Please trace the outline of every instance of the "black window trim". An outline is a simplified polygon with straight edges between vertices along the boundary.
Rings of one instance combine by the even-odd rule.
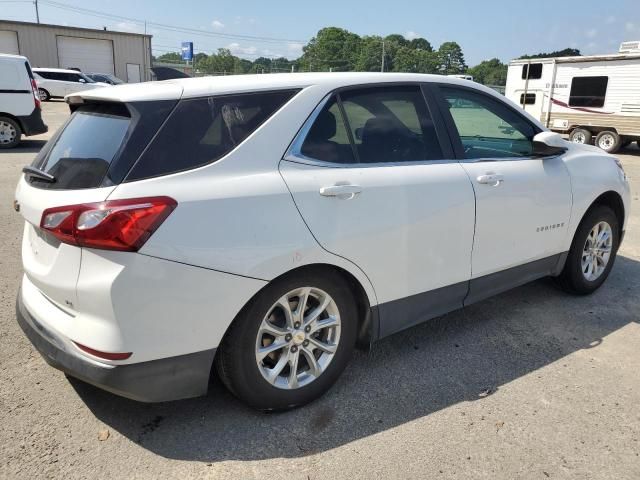
[[[518,116],[524,121],[531,126],[536,134],[543,132],[541,128],[524,115],[520,109],[479,89],[471,87],[449,83],[435,82],[432,84],[437,96],[437,102],[441,115],[449,133],[456,156],[457,161],[461,163],[495,162],[504,161],[518,161],[536,159],[541,158],[533,155],[529,156],[499,157],[467,158],[465,157],[463,145],[454,121],[441,88],[452,88],[470,91],[476,94],[481,95],[495,102],[501,102],[508,109]]]
[[[436,103],[435,99],[430,93],[428,89],[432,82],[382,82],[378,83],[357,84],[340,87],[328,92],[309,115],[294,137],[281,160],[327,168],[373,168],[391,166],[431,165],[438,164],[457,163],[458,161],[453,150],[451,140],[446,130],[443,126],[443,120]],[[341,93],[354,90],[374,89],[384,87],[405,87],[414,86],[420,88],[425,107],[430,115],[435,127],[437,138],[444,158],[437,160],[416,160],[418,161],[360,163],[351,130],[340,97]],[[342,163],[330,162],[309,157],[303,154],[301,150],[305,139],[316,119],[326,105],[335,95],[354,153],[355,163]]]

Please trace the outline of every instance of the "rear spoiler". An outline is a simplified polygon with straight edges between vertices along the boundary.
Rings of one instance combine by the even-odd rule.
[[[67,95],[64,100],[71,106],[75,104],[76,108],[86,101],[117,102],[126,103],[141,101],[170,100],[178,100],[182,97],[183,91],[183,87],[177,83],[169,82],[143,82],[145,83],[127,84],[98,88]]]

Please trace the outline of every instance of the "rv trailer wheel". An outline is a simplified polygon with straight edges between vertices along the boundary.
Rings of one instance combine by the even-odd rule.
[[[571,132],[569,136],[569,140],[574,143],[583,144],[590,144],[592,139],[592,135],[590,131],[580,128],[576,128]]]
[[[620,136],[616,132],[612,131],[602,131],[597,135],[595,143],[597,146],[608,153],[613,153],[617,152],[620,148],[622,142]]]

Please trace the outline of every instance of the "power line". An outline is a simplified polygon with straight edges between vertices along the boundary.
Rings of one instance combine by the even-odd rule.
[[[215,32],[187,27],[180,27],[156,22],[146,21],[147,25],[153,26],[159,29],[183,33],[190,33],[217,38],[257,41],[268,43],[307,43],[304,40],[259,36]],[[51,0],[39,0],[43,3],[51,7],[106,19],[119,20],[144,25],[145,20],[122,16],[98,11],[81,7],[73,6]]]

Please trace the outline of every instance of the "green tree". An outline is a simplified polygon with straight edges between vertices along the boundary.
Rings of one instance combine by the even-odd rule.
[[[433,48],[429,41],[423,38],[413,38],[409,43],[409,47],[416,50],[423,50],[429,52],[433,52]]]
[[[342,70],[350,71],[354,69],[360,49],[360,44],[361,40],[358,35],[341,28],[333,27],[328,27],[320,30],[315,37],[311,39],[307,45],[303,47],[303,54],[300,60],[301,67],[307,70],[315,71]]]
[[[185,62],[181,59],[181,57],[180,53],[174,52],[168,52],[170,53],[165,53],[156,58],[157,62],[162,63],[181,63]]]
[[[366,36],[361,38],[360,47],[353,70],[358,71],[381,71],[382,44],[383,40],[382,37],[376,36]]]
[[[411,49],[410,47],[402,47],[397,51],[393,61],[393,71],[400,72],[423,73],[438,73],[439,65],[439,58],[437,53],[424,50]]]
[[[564,48],[566,49],[545,53],[540,53],[532,55],[524,55],[518,58],[521,58],[519,59],[538,58],[564,57],[571,56],[580,56],[582,55],[579,49],[569,48]]]
[[[475,66],[468,69],[466,73],[473,76],[475,81],[487,85],[503,86],[506,84],[507,70],[507,65],[502,63],[499,59],[495,58],[490,60],[486,60]]]
[[[462,50],[459,44],[455,42],[446,42],[440,45],[438,52],[440,65],[440,72],[445,75],[452,74],[461,74],[465,72],[467,68]]]

